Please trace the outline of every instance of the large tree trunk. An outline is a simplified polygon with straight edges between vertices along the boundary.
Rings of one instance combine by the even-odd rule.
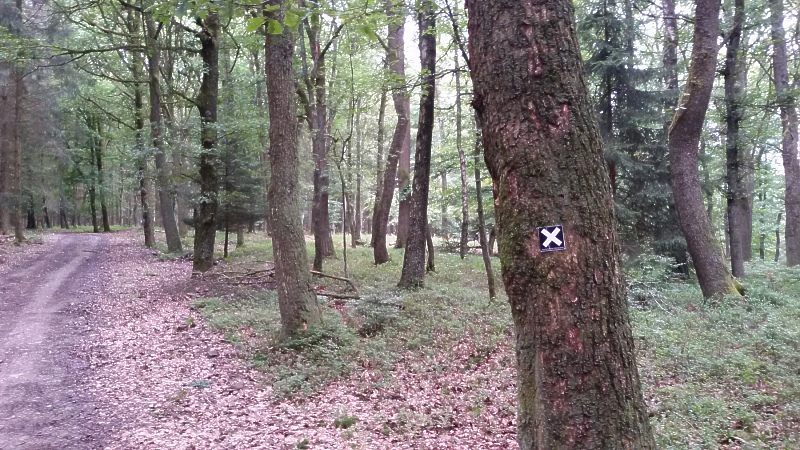
[[[672,187],[679,220],[694,264],[701,289],[705,297],[728,294],[738,295],[738,291],[728,270],[704,207],[698,168],[699,142],[714,80],[718,48],[717,41],[719,22],[720,0],[697,0],[696,5],[695,25],[691,64],[686,86],[669,130],[668,141]]]
[[[470,61],[475,93],[474,102],[482,123],[485,159],[494,183],[503,277],[516,329],[518,392],[518,440],[521,449],[653,449],[655,445],[648,421],[635,362],[610,183],[603,157],[602,143],[588,92],[574,25],[574,10],[570,1],[503,0],[487,2],[469,2]],[[540,254],[538,226],[563,225],[566,250]]]
[[[201,23],[202,29],[198,35],[201,42],[201,54],[203,61],[203,74],[200,89],[196,101],[201,120],[201,139],[202,147],[199,157],[199,168],[200,200],[194,220],[195,229],[193,271],[204,272],[213,267],[214,247],[216,234],[218,201],[218,178],[216,166],[218,92],[219,88],[219,55],[218,38],[220,27],[218,12],[211,12]]]
[[[783,24],[784,17],[782,0],[769,0],[771,15],[771,34],[773,45],[773,65],[774,79],[777,101],[780,107],[782,130],[782,156],[786,183],[785,198],[786,225],[785,229],[786,265],[791,266],[800,264],[800,161],[798,161],[798,116],[796,106],[796,95],[792,95],[792,88],[789,83],[789,77],[787,63],[786,39]]]
[[[416,145],[412,197],[408,229],[408,237],[399,286],[405,288],[424,287],[426,235],[428,226],[427,213],[430,182],[430,168],[434,120],[436,43],[434,5],[432,0],[425,0],[421,3],[418,17],[419,25],[419,45],[422,73],[421,94]]]
[[[392,140],[386,160],[386,165],[382,182],[381,194],[377,204],[373,220],[374,260],[375,264],[382,264],[388,261],[388,253],[386,239],[388,221],[395,189],[399,158],[406,138],[410,131],[410,109],[405,97],[407,90],[405,86],[403,47],[404,49],[404,28],[405,14],[396,9],[392,0],[387,0],[387,15],[390,19],[389,23],[387,62],[391,72],[392,94],[394,106],[398,119]]]
[[[744,17],[744,0],[735,0],[735,5],[732,27],[728,37],[724,74],[725,82],[726,122],[727,127],[726,140],[726,195],[731,267],[733,277],[744,278],[745,246],[750,246],[746,229],[748,219],[749,200],[746,190],[746,165],[744,160],[747,153],[742,147],[742,140],[740,136],[740,124],[743,118],[742,100],[746,83],[746,69],[744,55],[740,50]]]
[[[149,80],[150,115],[151,137],[153,147],[155,154],[156,178],[162,224],[164,229],[168,252],[173,253],[182,252],[182,246],[176,218],[172,188],[170,178],[171,171],[167,165],[163,139],[162,100],[160,82],[161,58],[161,52],[158,47],[158,35],[161,28],[157,28],[151,16],[147,15],[146,20],[146,28],[147,56]]]
[[[320,321],[321,314],[312,285],[301,220],[301,187],[299,183],[299,158],[297,146],[297,130],[294,71],[293,67],[294,35],[290,27],[284,27],[282,34],[267,34],[265,45],[266,74],[270,125],[270,145],[271,181],[269,187],[270,215],[278,297],[283,335],[288,337],[304,330]],[[281,9],[269,12],[268,18],[282,22],[286,8],[283,1],[272,2]]]

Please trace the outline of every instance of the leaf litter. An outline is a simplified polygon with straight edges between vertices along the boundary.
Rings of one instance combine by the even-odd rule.
[[[92,367],[90,374],[94,397],[107,403],[103,410],[113,436],[109,448],[208,449],[284,449],[303,448],[330,449],[511,449],[516,448],[515,393],[512,344],[509,338],[478,363],[474,363],[475,344],[468,339],[460,341],[449,355],[428,355],[418,352],[403,353],[388,374],[367,368],[344,379],[333,381],[311,397],[277,398],[264,374],[248,366],[241,349],[227,341],[223,335],[207,326],[198,312],[191,308],[192,297],[207,290],[200,281],[191,279],[191,263],[184,260],[161,260],[150,250],[141,248],[137,233],[116,233],[96,275],[105,287],[92,298],[93,332],[84,352]]]

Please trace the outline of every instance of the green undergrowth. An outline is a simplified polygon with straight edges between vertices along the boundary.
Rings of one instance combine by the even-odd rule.
[[[697,285],[677,277],[665,259],[646,257],[626,262],[631,319],[636,341],[638,364],[659,449],[765,448],[800,448],[800,271],[769,262],[750,262],[743,282],[748,296],[704,301]],[[488,302],[481,257],[472,254],[462,261],[456,254],[437,254],[437,272],[426,277],[426,287],[412,292],[395,289],[402,263],[402,251],[390,250],[392,261],[377,267],[372,264],[371,248],[348,249],[349,275],[359,287],[361,299],[347,301],[319,298],[325,310],[324,322],[298,338],[281,342],[277,300],[273,291],[257,291],[232,299],[198,299],[194,305],[211,325],[223,332],[232,343],[244,349],[253,365],[264,372],[278,398],[313,394],[329,382],[364,370],[373,375],[364,381],[378,385],[391,383],[394,363],[402,358],[405,365],[432,355],[451,354],[456,343],[467,338],[476,344],[475,364],[490,354],[499,345],[509,345],[512,323],[505,297]],[[246,246],[231,253],[231,262],[271,260],[272,252],[268,241],[250,236]],[[326,273],[343,276],[343,259],[339,248],[338,258],[325,261]],[[315,283],[333,290],[334,281],[315,278]],[[494,258],[495,270],[499,273],[499,261]]]
[[[488,355],[511,331],[511,322],[505,297],[489,303],[482,260],[476,256],[462,260],[455,254],[436,255],[439,272],[426,275],[426,288],[413,291],[398,290],[396,286],[402,264],[402,251],[392,249],[390,262],[377,267],[372,264],[372,248],[348,249],[348,277],[357,284],[361,298],[344,301],[319,297],[324,313],[323,321],[300,336],[282,341],[280,337],[280,318],[275,291],[264,291],[243,295],[233,301],[214,298],[199,299],[193,304],[211,325],[224,332],[228,339],[245,347],[253,365],[262,370],[272,383],[274,393],[280,397],[313,394],[331,380],[346,377],[356,372],[368,371],[372,376],[366,380],[376,384],[391,382],[391,368],[397,359],[409,351],[424,355],[440,354],[451,349],[459,341],[469,336],[478,343],[479,354]],[[250,239],[246,246],[231,253],[231,262],[271,259],[272,253],[269,243],[260,239]],[[325,272],[343,277],[343,258],[339,248],[336,258],[325,260]],[[334,280],[315,278],[313,282],[329,291],[338,289]]]
[[[697,285],[676,280],[663,260],[649,258],[628,266],[637,268],[628,271],[632,303],[631,316],[638,354],[638,363],[646,396],[651,406],[651,422],[656,432],[658,448],[668,449],[767,448],[800,448],[800,270],[760,261],[747,264],[747,277],[742,281],[747,291],[745,298],[728,297],[714,301],[704,301]]]

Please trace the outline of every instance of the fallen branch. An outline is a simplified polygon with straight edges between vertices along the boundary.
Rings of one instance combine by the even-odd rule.
[[[354,292],[359,293],[359,291],[354,282],[350,279],[327,274],[318,271],[312,270],[310,274],[321,277],[333,279],[341,281],[348,283]]]

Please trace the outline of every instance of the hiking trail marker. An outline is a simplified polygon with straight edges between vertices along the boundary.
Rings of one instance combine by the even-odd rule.
[[[538,227],[540,253],[565,250],[565,240],[562,225],[555,225],[553,226]]]

